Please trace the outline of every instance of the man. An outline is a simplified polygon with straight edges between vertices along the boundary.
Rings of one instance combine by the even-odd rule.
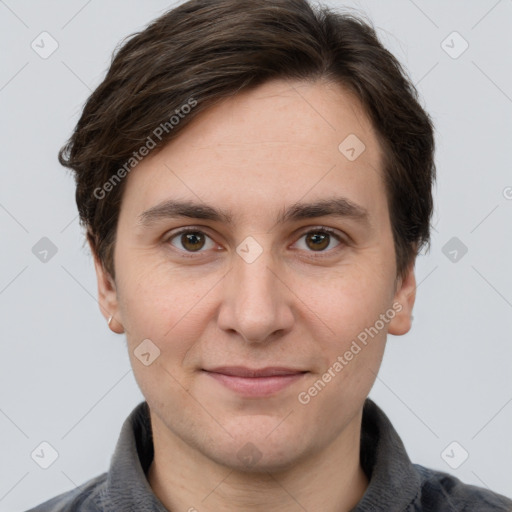
[[[409,331],[415,296],[414,262],[419,250],[428,243],[435,169],[432,124],[397,61],[380,45],[372,29],[360,20],[309,6],[305,0],[195,0],[176,7],[126,42],[115,57],[106,78],[89,99],[71,139],[61,152],[60,161],[75,171],[77,204],[95,260],[101,309],[113,331],[126,336],[133,371],[145,399],[126,420],[108,472],[38,507],[34,511],[327,511],[385,511],[512,510],[512,501],[490,491],[463,484],[452,476],[412,464],[388,418],[368,397],[383,356],[387,334],[401,335]]]

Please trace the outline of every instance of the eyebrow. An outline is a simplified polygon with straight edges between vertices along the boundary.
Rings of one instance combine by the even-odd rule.
[[[310,203],[297,203],[281,211],[276,220],[277,224],[326,216],[352,219],[366,226],[370,226],[369,213],[365,208],[344,197],[337,197],[317,201]],[[164,219],[190,218],[221,222],[233,226],[233,215],[228,211],[215,208],[203,203],[198,203],[187,200],[167,200],[148,209],[138,216],[138,225],[148,227]]]

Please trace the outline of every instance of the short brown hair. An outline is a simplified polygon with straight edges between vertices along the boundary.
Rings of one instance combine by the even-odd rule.
[[[402,277],[422,247],[430,242],[430,220],[433,208],[432,187],[435,176],[433,127],[429,116],[419,104],[417,91],[396,59],[380,43],[373,28],[359,17],[333,11],[326,7],[313,7],[305,0],[191,0],[164,14],[142,31],[132,35],[113,55],[111,65],[103,81],[88,99],[72,136],[59,153],[59,161],[74,171],[76,182],[76,199],[81,223],[87,230],[87,237],[94,252],[111,276],[115,277],[113,258],[117,224],[128,161],[133,162],[134,156],[151,138],[156,152],[187,126],[190,121],[215,103],[244,90],[248,90],[272,79],[295,79],[309,82],[324,79],[341,84],[357,96],[378,133],[384,156],[383,169],[396,255],[397,278]],[[186,116],[181,114],[185,105],[192,105]],[[159,137],[151,136],[159,126]]]

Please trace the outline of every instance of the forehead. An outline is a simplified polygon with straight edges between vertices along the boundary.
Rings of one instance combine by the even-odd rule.
[[[122,207],[137,210],[146,209],[169,198],[209,200],[233,207],[241,215],[254,215],[254,210],[263,213],[262,205],[281,207],[284,203],[294,203],[304,198],[317,199],[336,192],[340,195],[348,195],[358,202],[370,204],[386,200],[381,169],[381,149],[373,126],[356,97],[337,84],[323,82],[309,83],[278,80],[266,83],[259,87],[236,95],[199,114],[176,138],[160,151],[145,158],[129,175]]]

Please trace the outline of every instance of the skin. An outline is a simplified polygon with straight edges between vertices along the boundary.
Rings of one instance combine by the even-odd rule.
[[[362,497],[369,482],[358,462],[362,406],[374,382],[383,356],[387,333],[402,335],[409,331],[415,295],[414,264],[403,280],[397,282],[393,239],[381,167],[382,153],[376,133],[357,99],[337,84],[323,82],[307,83],[276,80],[237,95],[202,113],[173,141],[162,150],[145,158],[128,176],[119,218],[114,259],[117,280],[113,281],[96,258],[100,305],[105,316],[114,315],[110,328],[126,335],[133,372],[151,411],[155,457],[147,476],[152,489],[168,510],[249,511],[350,510]],[[241,365],[253,368],[282,365],[307,371],[300,379],[270,397],[244,397],[222,385],[201,369],[223,365]],[[298,202],[311,202],[342,196],[367,210],[369,223],[331,215],[277,223],[278,213]],[[233,223],[189,218],[163,218],[148,227],[139,223],[141,213],[167,199],[189,200],[231,212]],[[298,394],[308,390],[349,348],[356,337],[396,303],[402,308],[307,405],[299,402]],[[337,148],[349,134],[356,134],[367,148],[355,161],[349,161]],[[187,225],[207,235],[196,253],[174,233]],[[133,353],[143,339],[151,339],[161,354],[147,367]],[[250,264],[235,251],[247,236],[255,238],[263,252]],[[311,242],[321,227],[332,228],[340,237],[340,242],[332,235],[321,248]],[[250,466],[237,452],[249,442],[258,461]]]

